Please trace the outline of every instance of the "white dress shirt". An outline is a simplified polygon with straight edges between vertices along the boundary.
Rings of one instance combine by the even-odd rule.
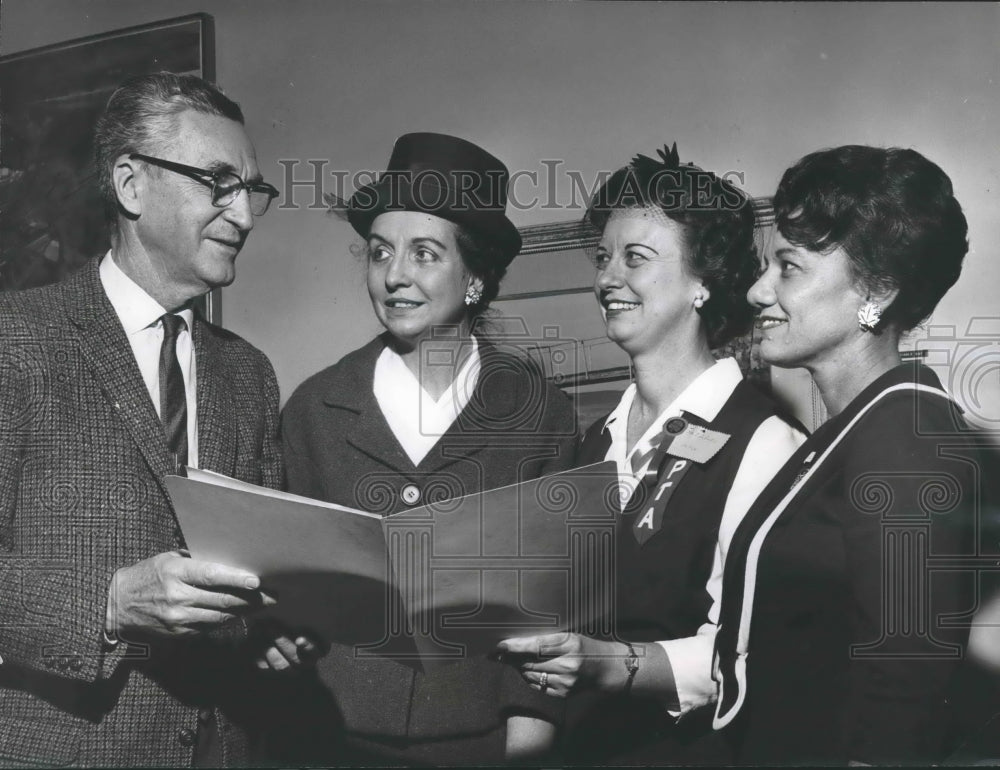
[[[109,252],[102,260],[99,269],[101,283],[126,333],[144,383],[158,416],[161,412],[159,381],[159,359],[163,338],[162,317],[167,311],[121,270]],[[185,322],[185,327],[178,335],[176,351],[186,391],[188,451],[188,466],[198,467],[196,364],[192,341],[193,312],[189,307],[177,313]]]
[[[712,657],[719,614],[725,557],[734,532],[752,503],[777,471],[807,437],[777,417],[770,417],[759,426],[747,446],[724,507],[712,569],[706,588],[713,601],[707,617],[695,636],[658,642],[668,655],[675,680],[679,709],[669,711],[675,716],[714,701],[718,693],[712,674]],[[656,434],[667,419],[686,411],[708,422],[714,420],[743,377],[735,358],[726,358],[718,361],[694,380],[655,420],[634,446],[641,446]],[[643,477],[652,457],[633,474],[629,460],[632,453],[627,441],[628,416],[636,393],[634,382],[625,391],[618,405],[604,423],[612,439],[605,459],[616,461],[621,487],[630,493]],[[628,496],[621,504],[624,509]]]
[[[415,466],[417,466],[454,422],[471,399],[479,378],[481,363],[477,340],[473,334],[468,345],[463,345],[457,355],[459,360],[469,351],[452,382],[437,401],[423,388],[418,379],[399,355],[387,346],[376,361],[373,385],[374,396],[391,430]],[[453,367],[452,363],[436,364],[431,362],[424,365],[444,365]]]

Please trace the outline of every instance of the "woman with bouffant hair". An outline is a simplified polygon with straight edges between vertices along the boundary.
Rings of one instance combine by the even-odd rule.
[[[597,191],[586,217],[602,233],[595,255],[595,292],[610,338],[630,355],[635,378],[614,410],[586,431],[577,462],[615,461],[623,499],[615,539],[615,624],[607,637],[570,633],[511,639],[500,644],[500,654],[519,667],[529,687],[568,700],[566,752],[570,762],[603,764],[726,763],[725,747],[711,739],[707,706],[717,692],[710,668],[716,626],[712,608],[720,593],[723,560],[731,534],[760,489],[805,438],[778,414],[774,404],[745,380],[734,358],[714,359],[712,351],[751,329],[752,313],[744,298],[758,267],[750,199],[727,181],[693,165],[680,163],[675,146],[660,152],[660,161],[639,155]]]
[[[717,649],[717,675],[721,683],[715,725],[732,738],[738,763],[754,764],[934,763],[944,756],[951,683],[969,631],[958,618],[974,609],[973,576],[954,569],[932,569],[928,560],[971,553],[970,528],[977,492],[975,451],[959,411],[929,368],[900,361],[899,338],[928,316],[958,277],[967,248],[967,223],[945,172],[914,150],[846,146],[809,154],[785,172],[775,196],[776,236],[748,298],[757,309],[763,360],[779,367],[806,367],[817,386],[830,417],[776,475],[751,508],[733,537],[726,561]]]

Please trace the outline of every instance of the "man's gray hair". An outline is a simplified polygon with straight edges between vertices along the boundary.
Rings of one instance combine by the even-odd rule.
[[[96,125],[94,140],[95,165],[106,216],[112,224],[117,221],[118,205],[112,178],[114,161],[122,155],[137,152],[151,153],[172,134],[178,114],[189,109],[226,118],[244,124],[244,116],[238,104],[227,97],[214,85],[196,76],[157,72],[132,78],[123,83],[111,96]]]

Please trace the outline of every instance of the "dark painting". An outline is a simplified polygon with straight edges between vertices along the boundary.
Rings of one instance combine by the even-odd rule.
[[[92,136],[96,119],[114,89],[129,77],[160,70],[195,74],[213,80],[212,19],[204,14],[197,14],[30,50],[0,58],[0,290],[31,288],[60,280],[91,257],[107,251],[109,243],[92,158]]]

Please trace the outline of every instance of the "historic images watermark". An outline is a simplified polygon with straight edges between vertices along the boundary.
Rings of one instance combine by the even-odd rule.
[[[983,592],[1000,571],[1000,522],[996,521],[1000,436],[1000,317],[973,317],[961,335],[951,326],[929,325],[916,345],[925,363],[936,370],[946,391],[961,405],[950,420],[941,420],[941,410],[928,399],[914,398],[912,437],[932,444],[938,461],[933,471],[917,467],[886,473],[865,473],[852,480],[850,494],[853,507],[860,515],[877,517],[881,533],[881,612],[878,635],[852,647],[852,656],[859,659],[915,659],[956,658],[963,654],[955,632],[972,627],[977,609],[991,597]],[[968,594],[966,606],[958,613],[942,614],[934,602],[935,586],[946,580],[960,580]],[[935,545],[933,531],[942,524],[954,531],[965,531],[965,545],[959,553]]]
[[[460,430],[444,432],[433,451],[444,460],[431,471],[370,473],[356,480],[355,498],[367,508],[385,514],[386,576],[393,589],[385,593],[381,639],[355,645],[355,655],[448,660],[486,652],[502,639],[523,634],[579,629],[602,635],[612,631],[615,565],[614,531],[619,492],[617,473],[605,467],[580,469],[541,477],[523,472],[527,468],[571,466],[574,441],[581,428],[576,422],[556,424],[549,417],[553,398],[564,398],[545,384],[566,367],[574,369],[575,340],[564,339],[555,326],[532,335],[523,321],[489,335],[489,348],[482,353],[478,382],[491,383],[488,390],[516,388],[516,399],[477,400],[478,391],[460,377],[471,342],[456,337],[453,329],[440,328],[420,344],[420,366],[446,369],[455,389],[469,389],[452,397],[468,402],[458,419]],[[524,483],[491,489],[497,466],[502,466]]]
[[[486,471],[480,467],[480,482],[467,487],[456,473],[447,472],[411,478],[408,483],[420,491],[419,505],[427,507],[421,520],[403,516],[387,525],[399,589],[406,601],[385,606],[387,637],[421,636],[425,652],[445,658],[468,654],[460,639],[475,635],[496,640],[530,631],[573,629],[601,636],[614,634],[614,594],[621,565],[616,562],[615,521],[618,503],[615,473],[605,473],[599,493],[591,490],[589,504],[581,498],[579,479],[538,486],[527,497],[513,498],[503,517],[479,504],[465,507],[459,498],[483,487]],[[845,487],[856,519],[870,522],[875,547],[860,555],[881,574],[880,611],[874,613],[870,636],[851,646],[851,655],[860,660],[954,659],[963,653],[954,635],[971,624],[982,576],[1000,570],[1000,539],[991,539],[987,508],[989,472],[982,459],[995,450],[996,431],[972,429],[958,420],[950,431],[937,420],[931,431],[920,411],[923,401],[916,399],[912,431],[920,440],[933,442],[940,462],[931,469],[920,467],[858,473]],[[940,364],[942,381],[977,423],[989,422],[992,401],[984,388],[1000,369],[998,338],[979,332],[990,325],[978,318],[963,335],[930,334],[930,344],[937,352],[929,363]],[[540,390],[524,400],[501,436],[484,425],[479,440],[504,443],[513,458],[529,448],[516,440],[539,428]],[[957,572],[962,573],[968,611],[952,616],[941,615],[934,604],[935,584]],[[554,516],[566,533],[557,548],[532,553],[532,516]],[[555,579],[562,588],[561,609],[539,617],[538,607],[520,599],[541,581]],[[943,550],[935,544],[934,529],[943,519],[975,533],[961,552]],[[379,491],[365,497],[389,511],[406,492],[395,479],[369,477],[358,481]],[[481,537],[476,546],[455,552],[451,528],[459,518],[472,519]],[[423,358],[432,366],[459,367],[454,349],[429,341]],[[532,348],[559,348],[564,335],[552,330],[538,337],[523,336],[521,355],[533,359]],[[466,588],[466,606],[436,601],[436,592],[461,584]],[[493,598],[501,594],[518,598],[500,614]],[[466,448],[455,446],[455,462],[478,462],[466,456]],[[359,654],[384,654],[383,646],[359,647]],[[490,551],[490,543],[506,542],[504,549]]]
[[[355,191],[360,191],[354,205],[362,209],[376,204],[376,197],[363,189],[377,182],[387,187],[390,202],[401,200],[404,189],[415,191],[423,208],[431,209],[449,200],[449,208],[460,207],[477,208],[501,206],[504,201],[512,211],[577,211],[587,206],[615,172],[604,169],[590,174],[568,167],[563,159],[542,159],[538,168],[512,170],[505,186],[502,172],[487,172],[487,185],[480,184],[482,174],[457,170],[446,175],[435,169],[401,172],[349,171],[332,167],[328,159],[281,159],[282,177],[278,186],[281,192],[277,210],[305,209],[328,210],[332,201],[346,202]],[[686,201],[688,207],[708,209],[737,208],[743,204],[741,197],[716,181],[720,180],[742,188],[746,183],[744,171],[728,170],[718,174],[686,167],[682,169],[662,169],[641,185],[635,180],[627,181],[619,194],[654,200],[669,208]]]

